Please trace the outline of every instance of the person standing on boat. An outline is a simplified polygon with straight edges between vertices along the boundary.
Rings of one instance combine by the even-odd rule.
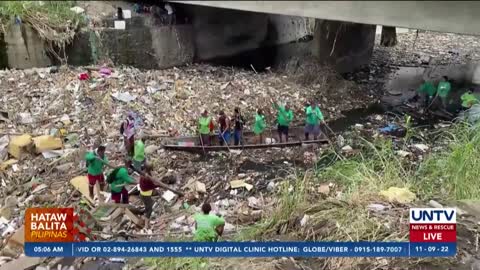
[[[224,112],[222,109],[219,113],[218,123],[219,125],[219,141],[220,145],[224,145],[225,141],[228,145],[230,141],[231,132],[230,130],[231,122],[229,118]]]
[[[265,130],[266,126],[265,119],[265,115],[264,115],[262,110],[260,109],[258,109],[256,114],[255,117],[255,121],[253,129],[254,134],[257,136],[258,143],[263,143],[263,133]]]
[[[324,119],[322,112],[321,112],[317,102],[312,102],[306,109],[306,123],[304,133],[305,131],[305,140],[309,140],[309,134],[312,133],[314,138],[314,140],[316,140],[320,134],[320,123],[325,124]]]
[[[210,146],[210,140],[211,128],[213,125],[212,120],[210,116],[208,116],[208,112],[209,111],[205,110],[204,111],[201,115],[198,121],[198,129],[202,146]]]
[[[277,119],[278,126],[277,129],[279,138],[279,142],[282,143],[282,135],[285,135],[285,141],[288,142],[288,136],[289,126],[291,122],[293,119],[293,113],[288,104],[285,104],[285,106],[279,105],[276,103],[273,104],[274,108],[278,110]]]
[[[240,110],[237,106],[234,110],[233,122],[234,130],[234,145],[239,145],[239,143],[242,143],[243,145],[243,140],[242,136],[243,134],[242,130],[245,123],[244,119],[240,112]]]

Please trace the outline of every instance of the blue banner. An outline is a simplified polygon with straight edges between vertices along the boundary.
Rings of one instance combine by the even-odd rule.
[[[205,242],[85,242],[76,242],[74,243],[25,243],[25,255],[33,257],[447,257],[456,255],[456,243],[421,243],[399,242]]]

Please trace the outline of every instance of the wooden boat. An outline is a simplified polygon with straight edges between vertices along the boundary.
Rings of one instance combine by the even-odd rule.
[[[278,141],[278,134],[276,130],[266,130],[263,137],[265,141],[274,139],[273,143],[267,143],[255,144],[255,136],[253,132],[249,131],[245,131],[243,135],[243,145],[233,145],[233,133],[230,139],[230,143],[228,147],[225,144],[221,146],[218,134],[216,134],[211,136],[211,145],[206,145],[202,146],[199,136],[185,136],[165,139],[163,145],[164,149],[176,151],[182,151],[198,153],[212,151],[244,150],[249,149],[278,148],[301,146],[303,144],[326,144],[330,142],[323,132],[316,140],[302,140],[304,137],[304,131],[303,127],[291,127],[289,131],[289,141],[280,143]]]

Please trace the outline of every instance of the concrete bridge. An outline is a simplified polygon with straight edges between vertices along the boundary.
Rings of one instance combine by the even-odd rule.
[[[269,42],[277,45],[294,42],[305,32],[298,27],[306,24],[297,24],[298,19],[315,18],[315,24],[312,41],[309,49],[312,55],[322,62],[327,62],[335,66],[338,72],[350,72],[369,63],[373,52],[376,25],[393,26],[398,27],[465,34],[480,34],[480,20],[478,16],[480,9],[480,2],[460,1],[319,1],[179,1],[173,0],[168,2],[180,3],[192,10],[192,20],[199,32],[195,32],[199,39],[212,39],[213,35],[218,38],[216,42],[206,42],[207,46],[201,51],[207,51],[212,47],[211,53],[227,52],[226,48],[237,51],[245,50],[247,47],[238,42],[224,42],[228,40],[248,40],[251,47],[265,47],[265,43],[255,42],[265,38],[271,30],[260,32],[268,24],[273,26],[275,36],[288,38]],[[225,48],[221,48],[211,44],[225,44]],[[217,28],[216,32],[211,30]],[[292,18],[287,20],[282,18]]]
[[[464,34],[476,35],[480,34],[480,2],[476,1],[168,1],[188,4],[246,11],[314,18],[318,19],[340,21],[376,25],[393,26],[398,27]]]

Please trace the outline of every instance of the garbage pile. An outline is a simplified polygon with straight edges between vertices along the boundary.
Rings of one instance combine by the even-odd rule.
[[[158,219],[152,221],[160,231],[191,228],[190,224],[179,219],[179,215],[190,215],[208,196],[215,208],[226,216],[231,224],[225,229],[232,230],[242,224],[250,224],[260,217],[265,206],[272,203],[271,199],[259,197],[258,192],[273,192],[280,175],[285,175],[290,168],[303,164],[303,151],[274,149],[250,152],[237,158],[230,158],[223,154],[199,162],[197,156],[181,153],[169,153],[160,148],[161,137],[195,133],[196,119],[204,108],[213,115],[221,109],[230,114],[237,105],[249,121],[257,108],[264,109],[272,126],[276,120],[272,101],[284,102],[288,101],[297,114],[296,123],[303,124],[303,109],[306,102],[314,98],[319,101],[326,118],[341,117],[341,111],[363,106],[369,100],[359,92],[359,97],[346,100],[345,94],[357,94],[354,89],[342,88],[342,92],[321,92],[326,85],[300,85],[283,75],[200,65],[193,65],[188,67],[153,71],[142,71],[129,67],[115,68],[111,66],[74,68],[61,67],[0,71],[0,100],[3,105],[0,109],[0,198],[0,233],[4,240],[0,246],[6,263],[22,254],[23,240],[23,213],[25,208],[50,205],[62,205],[80,210],[85,209],[83,216],[90,231],[97,231],[86,236],[98,239],[112,239],[123,233],[152,237],[152,231],[142,231],[141,202],[135,195],[139,191],[132,189],[132,208],[120,209],[108,204],[108,193],[98,192],[98,200],[94,201],[88,195],[88,184],[83,160],[86,152],[101,144],[105,145],[110,163],[115,166],[122,164],[123,144],[118,127],[128,111],[137,112],[143,133],[147,135],[146,154],[154,168],[154,177],[187,193],[186,197],[180,199],[170,191],[161,190],[156,198],[158,204],[155,209]]]
[[[394,47],[386,47],[376,44],[372,60],[374,64],[379,64],[386,62],[396,65],[402,66],[431,65],[444,65],[465,64],[471,61],[477,61],[480,57],[480,53],[478,49],[478,45],[480,41],[477,36],[473,36],[448,33],[442,33],[426,31],[421,32],[409,31],[408,33],[397,33],[398,44]]]

